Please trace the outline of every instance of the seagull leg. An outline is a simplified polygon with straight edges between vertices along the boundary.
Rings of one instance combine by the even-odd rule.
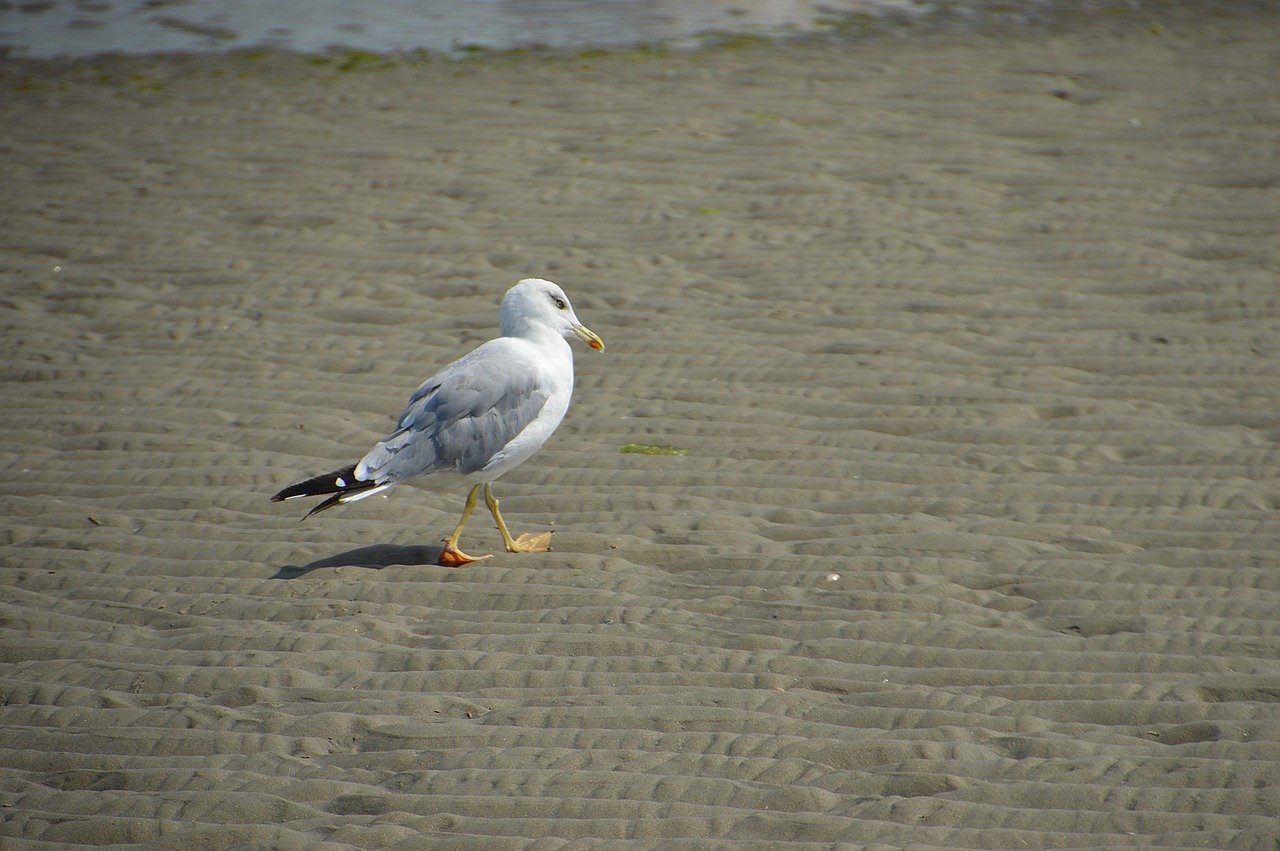
[[[460,567],[474,562],[493,557],[488,555],[478,557],[467,555],[457,548],[457,543],[466,524],[477,506],[477,498],[482,485],[477,484],[471,490],[466,501],[462,515],[459,522],[451,535],[447,538],[443,539],[444,547],[438,559],[438,565],[449,567]]]
[[[522,534],[519,538],[513,539],[500,513],[498,500],[494,497],[490,485],[486,483],[484,487],[484,495],[486,504],[493,516],[508,552],[515,553],[549,552],[553,532],[548,532],[534,535],[529,533]]]

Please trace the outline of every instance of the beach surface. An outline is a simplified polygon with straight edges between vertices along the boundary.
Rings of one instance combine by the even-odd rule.
[[[599,847],[1275,848],[1280,818],[1280,12],[1264,10],[1207,16],[1121,12],[1034,30],[888,32],[785,44],[738,39],[709,51],[491,55],[461,62],[275,54],[0,62],[0,351],[0,845],[522,848]],[[577,391],[567,419],[543,451],[495,486],[514,533],[555,530],[555,551],[442,569],[434,561],[461,508],[465,487],[407,489],[299,522],[305,506],[267,502],[282,485],[352,462],[386,432],[421,379],[495,332],[501,293],[527,275],[558,281],[607,350],[577,349]],[[462,542],[472,553],[501,549],[487,518],[478,513]]]

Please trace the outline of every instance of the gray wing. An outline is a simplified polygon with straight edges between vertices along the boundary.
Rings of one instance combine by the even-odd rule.
[[[362,480],[398,481],[446,469],[465,475],[480,470],[536,417],[549,399],[550,391],[539,383],[538,369],[521,359],[512,357],[502,346],[483,346],[430,377],[415,392],[399,420],[398,429],[369,452],[359,464],[355,475]]]

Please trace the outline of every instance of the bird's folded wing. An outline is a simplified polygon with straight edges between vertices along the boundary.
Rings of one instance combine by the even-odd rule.
[[[451,470],[466,475],[480,470],[538,416],[551,394],[548,388],[540,384],[537,366],[511,357],[499,347],[482,347],[429,378],[417,389],[399,421],[399,429],[384,439],[360,461],[356,473],[362,480],[398,481],[440,470]]]

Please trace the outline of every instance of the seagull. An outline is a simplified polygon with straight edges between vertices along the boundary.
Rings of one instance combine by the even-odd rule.
[[[446,539],[437,563],[449,567],[460,567],[492,556],[469,556],[458,547],[459,537],[482,496],[509,553],[549,552],[552,533],[511,535],[501,515],[491,483],[532,456],[545,443],[566,415],[573,388],[573,353],[566,339],[573,335],[598,352],[605,348],[602,339],[579,321],[566,293],[552,281],[531,278],[520,281],[505,294],[500,306],[500,334],[435,373],[417,388],[399,419],[396,430],[375,445],[355,464],[288,486],[270,498],[274,502],[309,496],[328,496],[305,515],[303,519],[332,507],[388,492],[403,482],[422,486],[428,478],[453,476],[472,485],[456,528]]]

